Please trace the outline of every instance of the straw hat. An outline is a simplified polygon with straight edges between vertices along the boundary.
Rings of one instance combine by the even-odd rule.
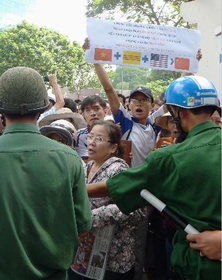
[[[167,122],[168,117],[169,117],[172,115],[168,112],[164,114],[160,117],[157,117],[155,121],[155,124],[163,129],[168,129]]]
[[[71,109],[64,107],[58,110],[57,110],[55,114],[52,114],[45,117],[39,122],[39,127],[41,127],[47,125],[48,125],[54,121],[61,119],[69,120],[74,126],[76,130],[87,127],[87,124],[83,117],[79,113],[75,113],[71,111]]]

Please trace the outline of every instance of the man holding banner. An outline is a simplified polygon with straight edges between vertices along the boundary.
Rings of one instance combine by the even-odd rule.
[[[129,100],[131,109],[130,113],[121,105],[117,94],[105,70],[101,64],[95,64],[94,64],[97,75],[106,93],[115,122],[120,124],[123,140],[127,140],[132,142],[132,155],[131,166],[134,167],[143,164],[144,161],[147,155],[155,148],[158,129],[155,125],[155,118],[164,114],[164,109],[162,107],[151,115],[149,114],[153,104],[153,96],[150,89],[142,87],[137,88],[131,92]],[[140,279],[142,275],[145,257],[145,253],[147,238],[148,220],[148,216],[139,224],[137,232],[137,244],[135,249],[135,253],[137,261],[135,268],[135,280]],[[83,47],[84,50],[88,50],[90,47],[88,38],[86,38]]]
[[[200,232],[208,230],[208,231],[221,230],[221,130],[216,124],[211,121],[211,114],[219,105],[219,101],[216,89],[210,81],[202,77],[196,76],[186,76],[175,80],[171,83],[165,93],[166,105],[174,120],[180,132],[188,133],[186,139],[181,143],[169,146],[153,151],[146,159],[143,165],[127,170],[107,181],[92,185],[87,186],[88,194],[95,197],[110,195],[123,213],[128,214],[137,209],[145,206],[147,202],[140,195],[141,189],[146,189],[165,203],[177,215]],[[171,260],[172,267],[176,273],[187,279],[198,280],[221,279],[221,264],[220,260],[211,260],[196,250],[189,246],[189,242],[186,239],[186,234],[183,230],[178,228],[174,240],[174,244]]]

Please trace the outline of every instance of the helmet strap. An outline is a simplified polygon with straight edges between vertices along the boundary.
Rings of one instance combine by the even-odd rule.
[[[183,129],[181,125],[180,113],[182,109],[179,106],[178,108],[177,117],[171,108],[171,106],[167,105],[166,105],[168,110],[170,113],[172,117],[174,123],[175,123],[179,134],[176,140],[176,143],[180,143],[184,141],[186,139],[187,135],[187,134]]]

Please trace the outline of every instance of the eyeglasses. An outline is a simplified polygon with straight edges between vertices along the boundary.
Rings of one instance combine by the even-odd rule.
[[[149,103],[152,101],[149,99],[135,99],[133,98],[129,100],[131,101],[131,102],[136,104],[141,103],[146,104],[144,103]]]
[[[88,134],[86,138],[88,142],[89,141],[92,141],[96,143],[110,142],[111,144],[111,141],[110,140],[106,140],[103,138],[99,136],[97,136],[95,137],[89,134],[89,136]]]

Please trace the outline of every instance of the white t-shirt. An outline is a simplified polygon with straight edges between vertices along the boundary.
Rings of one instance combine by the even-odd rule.
[[[53,105],[50,109],[42,113],[39,117],[37,121],[37,126],[41,120],[46,117],[46,116],[51,115],[56,113],[56,107],[54,106]]]
[[[164,113],[163,107],[161,107],[147,118],[147,125],[143,125],[139,123],[137,119],[130,114],[121,104],[118,113],[114,117],[116,123],[120,123],[121,128],[123,136],[122,137],[123,140],[132,140],[132,158],[131,167],[135,167],[144,163],[144,161],[147,156],[155,147],[157,134],[152,125],[155,123],[156,118],[163,115]]]

